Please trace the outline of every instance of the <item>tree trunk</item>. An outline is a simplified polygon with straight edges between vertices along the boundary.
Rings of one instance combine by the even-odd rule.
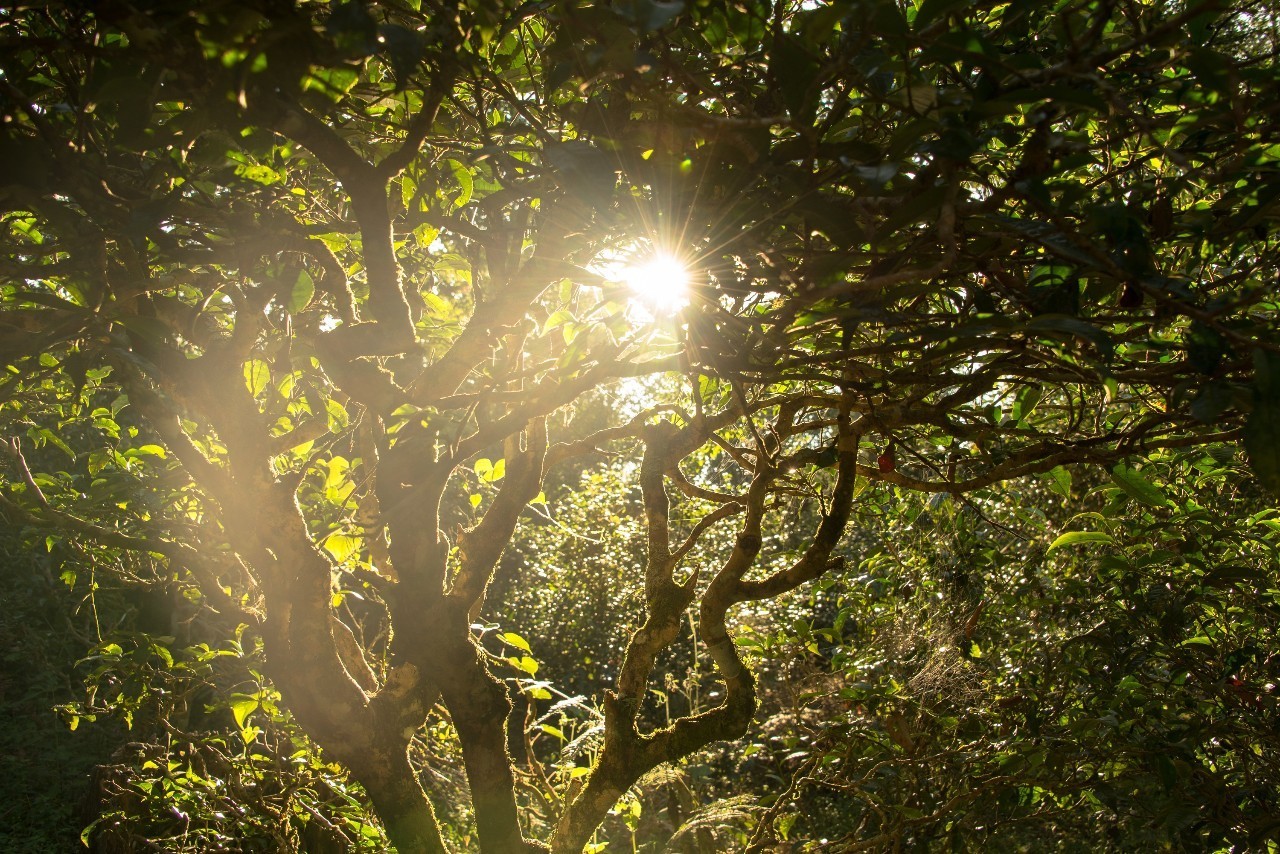
[[[503,684],[488,671],[482,658],[483,652],[467,637],[464,648],[452,649],[453,662],[441,679],[442,695],[459,736],[470,789],[481,851],[487,854],[514,854],[547,850],[544,846],[524,839],[519,824],[512,759],[508,752],[506,724],[511,712],[511,704]]]
[[[380,763],[380,767],[369,767],[360,769],[363,773],[352,772],[369,793],[376,813],[382,820],[388,837],[400,854],[443,854],[447,851],[439,831],[439,824],[431,804],[419,783],[406,755],[398,755]]]

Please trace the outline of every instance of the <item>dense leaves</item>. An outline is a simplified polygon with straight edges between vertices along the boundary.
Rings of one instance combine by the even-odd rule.
[[[791,792],[797,803],[779,802],[771,812],[780,817],[799,807],[797,828],[807,834],[842,835],[851,847],[936,846],[967,848],[1252,850],[1275,838],[1272,751],[1277,662],[1266,641],[1275,632],[1274,573],[1270,570],[1273,510],[1248,511],[1258,496],[1230,494],[1241,487],[1239,466],[1194,453],[1163,458],[1151,466],[1165,476],[1171,506],[1149,510],[1106,482],[1069,502],[1050,501],[1031,483],[971,506],[914,507],[906,514],[867,515],[862,523],[896,545],[864,558],[861,574],[839,586],[841,609],[831,622],[815,623],[830,652],[809,661],[806,702],[795,719],[800,740],[787,759],[804,767]],[[1076,538],[1046,551],[1047,534],[1064,527],[1086,529],[1104,540]],[[764,638],[762,649],[786,656],[777,639]],[[1028,498],[1048,511],[1049,519],[1025,509]],[[1224,519],[1224,500],[1243,514]]]
[[[230,719],[179,772],[169,746],[138,758],[147,798],[178,785],[215,840],[222,785],[298,760],[269,802],[294,830],[331,825],[330,844],[381,845],[335,768],[349,771],[401,853],[475,845],[488,852],[576,851],[646,829],[640,790],[663,775],[677,843],[706,850],[730,824],[756,849],[798,832],[861,846],[990,842],[997,829],[975,817],[1007,808],[1028,828],[1047,821],[1063,839],[1100,840],[1082,804],[1106,813],[1113,843],[1245,845],[1273,834],[1260,735],[1274,718],[1271,521],[1259,492],[1280,485],[1276,287],[1280,146],[1275,14],[1268,4],[765,2],[247,2],[44,4],[0,9],[0,320],[3,513],[31,545],[61,556],[68,587],[88,565],[169,594],[209,622],[208,637],[172,645],[156,632],[99,640],[87,671],[89,698],[68,715],[154,713],[175,727],[176,699],[209,682]],[[757,804],[745,789],[700,812],[694,758],[782,714],[776,679],[811,656],[829,663],[816,707],[844,719],[774,760],[795,782]],[[689,268],[689,293],[665,302],[628,286],[628,268],[661,252]],[[819,827],[786,805],[811,785],[851,794]],[[923,635],[886,645],[893,608],[920,617]],[[803,616],[786,597],[809,587],[834,622]],[[978,713],[932,698],[959,681]],[[897,541],[932,519],[935,543]],[[1001,651],[980,632],[994,620],[1009,644]],[[1083,501],[1072,520],[1057,518],[1058,500]],[[119,672],[135,681],[96,706]],[[1227,714],[1219,680],[1244,704]],[[1133,799],[1155,780],[1165,797]],[[1251,476],[1231,463],[1242,445]]]

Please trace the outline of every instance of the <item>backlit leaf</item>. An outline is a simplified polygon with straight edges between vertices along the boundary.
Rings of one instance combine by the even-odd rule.
[[[1095,543],[1112,544],[1115,540],[1109,535],[1103,532],[1075,531],[1062,534],[1056,538],[1049,547],[1050,552],[1063,547],[1082,544]]]

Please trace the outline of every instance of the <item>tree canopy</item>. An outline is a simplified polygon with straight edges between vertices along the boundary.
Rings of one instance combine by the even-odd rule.
[[[1280,103],[1275,12],[1266,2],[946,1],[509,1],[13,3],[0,13],[0,338],[4,479],[0,510],[30,541],[142,584],[170,584],[224,636],[262,644],[264,682],[230,704],[239,728],[278,703],[363,788],[397,851],[445,851],[458,837],[424,790],[423,731],[442,708],[463,762],[476,846],[485,852],[580,851],[646,774],[748,733],[769,676],[756,605],[853,575],[903,532],[866,514],[952,515],[968,550],[1035,510],[1061,528],[1053,548],[1112,544],[1143,566],[1132,530],[1178,530],[1178,554],[1206,553],[1192,533],[1208,500],[1182,479],[1199,464],[1229,514],[1257,513],[1280,484],[1280,341],[1277,336]],[[608,551],[611,569],[636,596],[638,620],[598,687],[602,713],[591,752],[553,766],[510,754],[523,726],[511,702],[538,718],[552,700],[533,653],[583,626],[510,626],[495,598],[549,584],[538,540],[574,517],[572,535],[611,543],[626,514],[580,476],[635,493],[634,548]],[[690,628],[712,700],[656,720],[646,704]],[[1208,585],[1275,587],[1274,561],[1249,533],[1212,529],[1239,572]],[[984,606],[975,598],[957,629],[966,658]],[[688,285],[664,296],[635,271],[657,258],[666,285]],[[558,582],[587,592],[596,554]],[[1060,508],[1075,499],[1096,516],[1068,526]],[[752,844],[787,836],[770,813]],[[1218,643],[1181,626],[1169,643]],[[1274,715],[1274,685],[1249,700]],[[868,599],[843,619],[874,622]],[[1227,559],[1201,556],[1201,581]],[[1255,644],[1251,667],[1276,669]],[[587,507],[554,506],[574,489]],[[1252,476],[1231,463],[1242,445]]]

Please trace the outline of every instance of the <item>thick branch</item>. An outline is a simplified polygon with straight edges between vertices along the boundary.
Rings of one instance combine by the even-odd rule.
[[[583,215],[567,200],[547,202],[538,246],[533,257],[507,280],[493,288],[493,299],[479,302],[467,326],[447,351],[413,386],[413,402],[426,406],[454,392],[478,364],[485,359],[507,329],[521,320],[530,304],[551,283],[576,270],[565,263],[567,237],[581,228]]]
[[[433,76],[432,81],[424,96],[422,106],[407,126],[405,139],[397,149],[385,157],[376,167],[377,174],[384,181],[390,180],[410,165],[417,156],[434,123],[440,107],[447,93],[451,90],[453,82],[453,64],[449,63],[447,68],[442,68]]]
[[[375,338],[382,351],[405,352],[413,347],[415,338],[409,305],[404,295],[394,248],[387,176],[357,153],[330,127],[317,117],[296,105],[281,104],[273,125],[280,134],[296,140],[314,153],[342,184],[351,200],[353,212],[359,224],[369,293],[369,308],[373,319],[378,325],[377,336],[364,332],[359,343],[347,342],[344,349],[349,359],[366,354],[367,344]]]
[[[857,459],[859,436],[847,431],[847,410],[843,418],[845,427],[838,441],[838,473],[829,509],[823,516],[812,541],[802,556],[790,566],[760,581],[740,580],[730,598],[733,603],[779,596],[841,565],[841,560],[830,560],[831,554],[841,538],[850,513],[857,474]]]
[[[513,535],[521,512],[541,492],[547,446],[546,418],[534,419],[526,432],[528,447],[521,449],[518,435],[509,437],[505,445],[506,470],[501,489],[480,523],[473,529],[463,532],[458,539],[459,567],[450,595],[466,603],[469,611],[475,613],[503,551]]]

